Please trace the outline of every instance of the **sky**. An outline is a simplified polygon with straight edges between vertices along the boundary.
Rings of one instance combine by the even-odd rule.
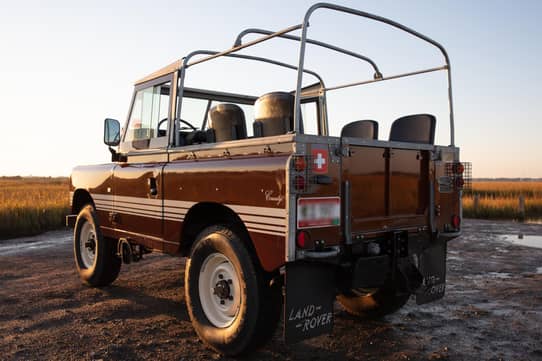
[[[0,122],[3,135],[0,144],[0,175],[67,176],[75,165],[110,162],[110,154],[103,142],[103,118],[110,117],[125,122],[135,81],[197,49],[223,50],[232,46],[236,36],[242,29],[255,27],[276,30],[301,23],[305,11],[314,1],[142,1],[18,1],[0,0]],[[461,149],[461,160],[473,162],[473,177],[542,177],[542,86],[542,52],[541,1],[372,1],[340,1],[336,3],[393,19],[436,40],[445,46],[451,58],[455,115],[455,142]],[[440,72],[428,75],[328,93],[329,121],[332,135],[337,135],[344,124],[357,119],[375,119],[381,123],[381,139],[387,138],[389,124],[402,114],[429,113],[437,115],[437,144],[449,145],[449,137],[446,73]],[[387,26],[348,15],[318,10],[311,21],[309,37],[329,42],[369,56],[377,62],[385,76],[442,65],[443,59],[438,50],[423,42]],[[189,85],[227,90],[233,86],[249,94],[259,95],[272,90],[291,90],[295,85],[296,73],[267,66],[224,61],[193,67],[187,78]],[[324,50],[308,47],[306,66],[322,75],[327,86],[373,78],[371,68],[362,62]],[[285,40],[277,40],[258,45],[244,53],[267,56],[293,64],[297,64],[298,44]]]

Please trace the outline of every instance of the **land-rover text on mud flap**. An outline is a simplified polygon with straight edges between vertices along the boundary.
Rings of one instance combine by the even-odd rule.
[[[301,24],[278,31],[248,29],[238,34],[233,47],[224,51],[198,50],[136,82],[125,126],[113,119],[104,120],[104,141],[111,149],[112,163],[74,168],[71,177],[71,212],[66,221],[74,227],[74,257],[80,277],[88,286],[107,286],[117,278],[122,263],[136,262],[152,251],[187,257],[184,273],[185,302],[195,331],[206,344],[223,354],[236,355],[258,347],[269,339],[283,315],[285,340],[293,342],[333,330],[333,304],[337,300],[347,312],[360,317],[384,316],[401,308],[412,294],[419,305],[444,297],[447,241],[461,234],[461,190],[470,183],[470,165],[459,161],[459,150],[455,144],[449,55],[439,43],[399,23],[357,10],[321,2],[308,9]],[[335,90],[439,71],[447,73],[450,116],[450,145],[434,145],[436,117],[425,113],[404,115],[392,122],[388,139],[379,138],[379,122],[372,120],[354,120],[345,124],[338,136],[330,136],[328,113],[327,95]],[[308,37],[309,21],[315,10],[346,13],[354,17],[383,23],[436,47],[444,56],[444,65],[385,77],[374,61],[365,55]],[[296,87],[249,94],[188,85],[187,79],[193,70],[220,60],[254,63],[296,74]],[[304,67],[307,45],[348,56],[372,69],[370,78],[327,88],[321,75]],[[272,41],[299,44],[298,65],[246,53],[255,45]],[[260,74],[243,75],[257,85]],[[227,71],[209,77],[218,81]],[[247,36],[258,36],[249,42],[242,41]]]

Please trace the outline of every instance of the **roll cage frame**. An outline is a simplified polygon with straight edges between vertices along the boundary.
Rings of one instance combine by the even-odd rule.
[[[322,95],[327,91],[362,85],[443,70],[447,70],[449,116],[450,126],[450,146],[455,146],[454,116],[451,71],[451,66],[448,54],[443,46],[434,40],[406,26],[392,20],[366,12],[330,3],[316,3],[306,11],[302,23],[274,32],[268,30],[252,28],[246,29],[239,33],[232,48],[219,52],[207,50],[197,50],[190,53],[181,60],[181,64],[178,70],[176,115],[174,119],[175,129],[180,129],[180,118],[186,71],[189,67],[218,58],[223,56],[264,62],[298,71],[295,93],[294,114],[294,133],[302,133],[301,116],[301,102],[303,74],[306,73],[317,78],[321,86]],[[326,9],[358,16],[386,24],[408,33],[438,48],[444,57],[445,64],[441,66],[388,76],[384,76],[375,62],[371,59],[361,54],[326,43],[308,38],[309,21],[313,13],[319,9]],[[315,72],[304,68],[306,43],[318,46],[353,57],[368,63],[374,70],[373,79],[353,82],[326,88],[322,78]],[[299,42],[299,48],[298,67],[272,59],[249,55],[235,53],[241,50],[275,38],[281,38]],[[320,121],[326,124],[319,124],[319,128],[325,137],[328,131],[327,118]],[[242,43],[243,37],[250,34],[259,34],[264,36]],[[176,146],[180,146],[180,132],[174,132],[175,136],[172,140]],[[297,30],[301,30],[301,37],[288,34]],[[197,55],[208,55],[203,58],[192,60]]]

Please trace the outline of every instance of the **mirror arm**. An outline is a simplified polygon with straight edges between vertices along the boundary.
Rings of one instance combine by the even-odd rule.
[[[108,148],[111,154],[111,160],[114,162],[126,162],[127,160],[126,156],[122,155],[122,154],[117,152],[115,149],[110,146]]]

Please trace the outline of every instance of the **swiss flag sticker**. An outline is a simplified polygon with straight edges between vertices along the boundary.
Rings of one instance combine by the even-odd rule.
[[[312,152],[312,171],[315,173],[327,173],[328,171],[328,166],[329,160],[328,153],[327,149],[314,149],[313,147]]]

